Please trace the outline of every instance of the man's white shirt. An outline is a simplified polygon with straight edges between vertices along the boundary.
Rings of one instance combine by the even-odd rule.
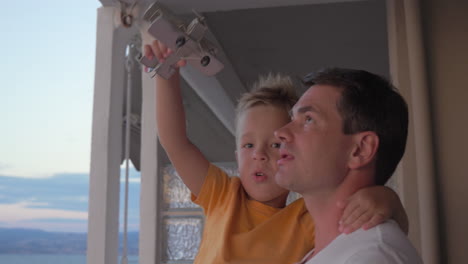
[[[392,220],[390,220],[371,229],[367,230],[360,229],[350,234],[341,234],[337,237],[327,246],[306,262],[303,261],[314,251],[309,252],[300,263],[311,264],[374,264],[420,264],[422,261],[419,255],[407,237],[399,227],[397,223]]]

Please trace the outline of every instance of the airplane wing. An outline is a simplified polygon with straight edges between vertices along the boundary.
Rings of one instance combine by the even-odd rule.
[[[215,75],[216,74],[222,70],[224,66],[217,58],[208,52],[202,51],[196,56],[192,59],[188,59],[187,62],[198,70],[206,75],[211,76]]]
[[[181,40],[183,38],[187,38],[185,32],[181,30],[167,19],[164,14],[159,15],[153,22],[148,29],[148,33],[152,36],[156,38],[163,43],[169,48],[176,52],[177,49],[177,39]]]

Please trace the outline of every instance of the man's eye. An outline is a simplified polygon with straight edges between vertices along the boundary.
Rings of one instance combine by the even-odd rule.
[[[314,121],[314,119],[310,116],[305,116],[305,121],[306,123],[310,123]]]
[[[245,148],[252,148],[253,146],[253,144],[249,143],[247,143],[242,146]]]
[[[276,148],[280,148],[281,144],[279,143],[273,143],[272,142],[271,147]]]

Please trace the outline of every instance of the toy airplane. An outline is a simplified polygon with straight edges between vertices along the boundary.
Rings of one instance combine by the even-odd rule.
[[[204,18],[199,15],[191,22],[186,29],[184,23],[179,20],[168,10],[164,8],[158,3],[153,3],[145,12],[143,19],[150,23],[148,30],[149,34],[163,43],[169,48],[174,51],[163,63],[158,63],[156,58],[151,60],[144,56],[140,58],[140,62],[144,65],[148,67],[153,74],[152,78],[157,74],[166,79],[170,78],[175,72],[175,65],[179,60],[184,59],[190,64],[206,75],[214,75],[224,68],[223,64],[214,56],[217,50],[215,46],[204,37],[208,27],[204,24]]]

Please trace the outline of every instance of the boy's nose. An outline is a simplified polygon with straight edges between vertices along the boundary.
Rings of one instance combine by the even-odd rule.
[[[267,160],[267,156],[264,151],[258,150],[260,151],[254,151],[253,158],[254,160],[258,160],[265,161]]]

